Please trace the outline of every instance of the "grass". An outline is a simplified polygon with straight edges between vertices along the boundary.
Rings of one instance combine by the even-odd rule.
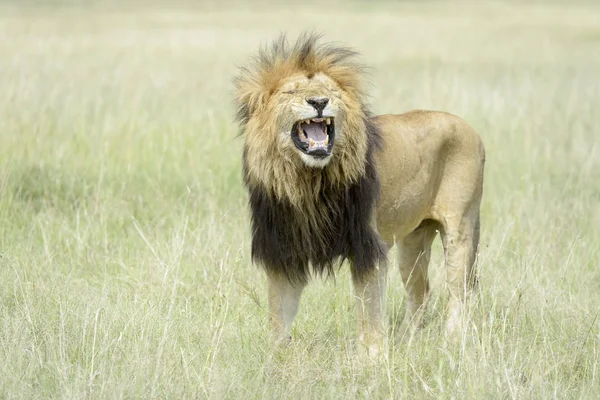
[[[451,3],[427,2],[329,4],[322,13],[306,2],[292,6],[257,4],[158,5],[74,2],[37,4],[10,2],[0,3],[0,368],[0,398],[596,398],[600,397],[600,139],[600,78],[600,7],[594,3],[524,2]],[[433,294],[424,330],[410,340],[394,334],[403,313],[403,291],[398,269],[391,270],[388,293],[390,345],[387,361],[368,362],[356,344],[354,301],[347,267],[333,281],[315,281],[305,292],[290,348],[273,351],[266,326],[266,292],[263,274],[250,262],[247,199],[241,183],[241,143],[233,117],[231,78],[258,46],[286,30],[293,36],[305,28],[314,28],[359,50],[369,66],[373,109],[376,113],[401,112],[416,108],[444,109],[464,117],[483,137],[488,154],[482,217],[481,292],[471,305],[472,322],[460,344],[446,343],[441,331],[445,300],[443,263],[438,243],[431,268]]]

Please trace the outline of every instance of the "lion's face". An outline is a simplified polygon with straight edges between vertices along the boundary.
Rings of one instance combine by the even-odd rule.
[[[364,174],[369,141],[367,127],[368,112],[363,101],[362,66],[354,61],[356,53],[348,49],[316,43],[318,36],[306,35],[300,38],[291,48],[283,38],[273,44],[272,49],[263,49],[249,66],[241,68],[241,73],[236,79],[236,103],[244,141],[244,162],[246,182],[252,186],[260,186],[279,197],[297,204],[312,196],[317,196],[321,187],[325,185],[340,187],[356,181]]]
[[[348,96],[333,80],[323,73],[318,73],[310,77],[299,73],[283,80],[270,100],[272,105],[274,122],[277,130],[277,141],[281,151],[291,156],[299,157],[308,167],[322,168],[328,165],[337,146],[344,146],[344,134],[345,116],[349,111],[344,100]]]

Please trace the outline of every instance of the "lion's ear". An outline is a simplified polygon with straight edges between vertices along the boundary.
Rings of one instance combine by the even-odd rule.
[[[252,77],[244,71],[235,81],[236,90],[235,101],[237,108],[237,120],[243,125],[247,123],[252,115],[260,109],[264,104],[268,96],[268,93],[266,93],[263,86]]]

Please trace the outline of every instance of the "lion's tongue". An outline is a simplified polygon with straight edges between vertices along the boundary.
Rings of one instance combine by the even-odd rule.
[[[327,138],[327,134],[325,133],[324,124],[317,122],[313,122],[309,123],[303,123],[302,128],[307,138],[311,139],[316,142],[322,142]]]

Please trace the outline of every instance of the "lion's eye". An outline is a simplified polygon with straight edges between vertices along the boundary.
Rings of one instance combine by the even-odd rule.
[[[296,93],[296,90],[289,90],[282,93],[286,94],[292,94]]]

